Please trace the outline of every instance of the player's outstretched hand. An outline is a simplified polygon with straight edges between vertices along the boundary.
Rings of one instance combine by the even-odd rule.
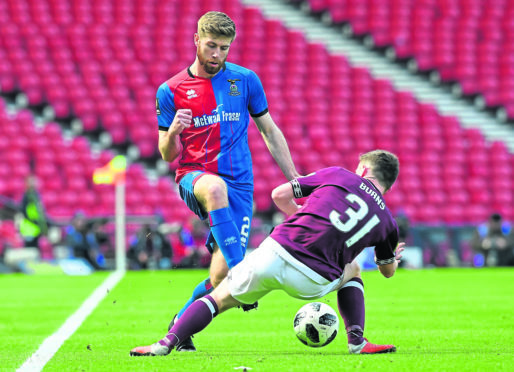
[[[397,247],[395,251],[395,257],[398,262],[401,262],[402,255],[400,254],[404,251],[405,243],[406,242],[400,242]]]
[[[177,135],[181,133],[184,129],[189,128],[192,122],[192,110],[190,109],[179,109],[177,111],[173,121],[170,127],[170,131],[175,135]]]

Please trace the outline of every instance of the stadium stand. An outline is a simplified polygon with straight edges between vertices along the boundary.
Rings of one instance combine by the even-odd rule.
[[[89,143],[85,137],[77,137],[70,140],[63,138],[60,126],[53,121],[41,127],[35,124],[32,112],[25,109],[14,114],[8,114],[2,105],[0,112],[0,156],[5,160],[0,168],[1,175],[0,192],[2,196],[20,202],[24,187],[24,180],[33,171],[37,177],[43,202],[48,214],[55,219],[68,219],[79,209],[89,216],[112,216],[114,212],[114,187],[107,185],[95,185],[92,181],[92,175],[94,170],[107,164],[115,154],[111,151],[105,150],[97,154],[91,151]],[[127,172],[127,187],[126,206],[128,215],[153,215],[159,212],[169,221],[178,222],[189,215],[189,211],[181,206],[172,180],[163,177],[154,184],[147,178],[141,164],[131,164]]]
[[[498,116],[504,120],[514,120],[514,58],[513,40],[514,30],[514,3],[506,0],[496,0],[492,2],[485,2],[481,0],[428,0],[420,1],[398,0],[307,0],[310,11],[317,14],[325,13],[333,24],[348,23],[354,35],[370,37],[374,46],[383,48],[391,46],[395,56],[400,59],[414,59],[417,71],[435,71],[438,79],[443,82],[458,84],[460,94],[473,97],[478,95],[477,103],[478,107],[500,108]],[[298,4],[303,1],[292,0]]]
[[[322,43],[308,42],[301,31],[287,29],[279,19],[265,19],[259,9],[228,0],[169,1],[163,5],[153,1],[122,1],[8,0],[0,3],[0,88],[4,94],[23,92],[29,107],[41,108],[49,122],[34,133],[34,118],[28,110],[22,110],[15,115],[8,114],[4,106],[0,111],[0,153],[6,160],[0,167],[0,174],[13,175],[0,181],[0,193],[17,200],[32,160],[42,185],[43,199],[51,216],[70,217],[78,207],[95,216],[112,213],[114,198],[112,187],[91,185],[92,170],[106,163],[114,152],[106,150],[98,154],[92,152],[85,137],[63,138],[61,126],[79,118],[83,130],[72,133],[86,136],[108,133],[113,150],[123,151],[135,144],[142,161],[155,161],[157,134],[154,103],[156,87],[189,62],[194,52],[192,37],[197,17],[210,8],[225,11],[238,22],[238,35],[229,59],[256,71],[263,81],[273,116],[286,135],[299,170],[304,174],[328,165],[353,167],[356,154],[379,146],[398,153],[402,164],[402,177],[386,199],[392,211],[404,210],[413,223],[477,223],[485,220],[492,209],[499,211],[509,220],[513,220],[514,158],[501,142],[486,142],[480,130],[462,128],[457,118],[440,114],[433,105],[418,102],[410,92],[396,90],[388,79],[374,79],[367,68],[351,66],[343,55],[330,54]],[[380,43],[394,45],[399,55],[419,56],[420,68],[437,68],[439,61],[433,51],[442,31],[452,30],[450,26],[427,36],[429,46],[398,42],[404,37],[409,41],[423,19],[409,1],[344,1],[345,7],[332,8],[334,1],[310,1],[314,11],[330,10],[335,22],[349,21],[357,32],[371,32]],[[146,176],[143,165],[134,163],[127,172],[127,213],[146,215],[160,211],[167,222],[186,220],[191,214],[179,199],[169,174],[153,182]],[[255,200],[258,213],[273,210],[269,192],[277,183],[285,180],[271,158],[255,126],[250,127],[250,142],[255,164]],[[459,79],[458,67],[445,62],[459,60],[455,57],[444,59],[443,79]],[[430,26],[421,27],[427,32],[433,31],[436,20],[432,15]],[[423,1],[427,8],[438,1]],[[400,23],[393,27],[392,14]],[[469,17],[479,17],[470,10]],[[466,187],[464,177],[471,177]],[[469,86],[480,87],[477,81]],[[453,50],[441,48],[452,55]]]

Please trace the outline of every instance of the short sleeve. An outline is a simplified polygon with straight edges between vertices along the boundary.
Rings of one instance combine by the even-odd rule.
[[[268,112],[268,105],[263,86],[258,76],[251,70],[248,76],[249,82],[249,93],[250,91],[249,100],[249,112],[252,117],[258,117],[263,115]]]
[[[394,229],[388,236],[386,240],[382,243],[375,246],[376,264],[380,266],[388,264],[393,263],[395,259],[395,250],[398,244],[399,239],[398,234],[398,229]]]
[[[328,183],[332,184],[331,179],[333,180],[335,176],[334,172],[338,172],[340,168],[334,167],[330,167],[319,170],[306,176],[295,179],[290,182],[293,188],[294,196],[296,199],[305,197],[309,195],[318,187],[324,184]]]
[[[158,121],[159,130],[167,131],[171,124],[175,116],[176,112],[174,102],[173,95],[169,87],[165,82],[157,89],[156,100],[156,113]]]

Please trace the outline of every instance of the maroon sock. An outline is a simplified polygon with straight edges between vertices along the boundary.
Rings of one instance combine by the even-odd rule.
[[[159,341],[160,344],[168,347],[175,346],[192,335],[201,331],[207,326],[218,313],[218,308],[216,303],[210,295],[206,295],[192,303],[183,314],[176,322],[165,337]]]
[[[352,278],[337,293],[338,307],[345,324],[349,344],[360,345],[364,340],[363,335],[365,320],[365,311],[363,281],[359,278]]]

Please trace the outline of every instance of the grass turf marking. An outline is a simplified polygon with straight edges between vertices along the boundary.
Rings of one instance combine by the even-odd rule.
[[[74,333],[97,306],[103,298],[107,295],[108,291],[112,290],[124,275],[125,271],[115,271],[105,279],[105,280],[82,304],[76,312],[71,315],[57,331],[44,340],[36,352],[29,357],[17,370],[19,372],[32,372],[41,371],[46,364],[55,354],[66,340]]]

